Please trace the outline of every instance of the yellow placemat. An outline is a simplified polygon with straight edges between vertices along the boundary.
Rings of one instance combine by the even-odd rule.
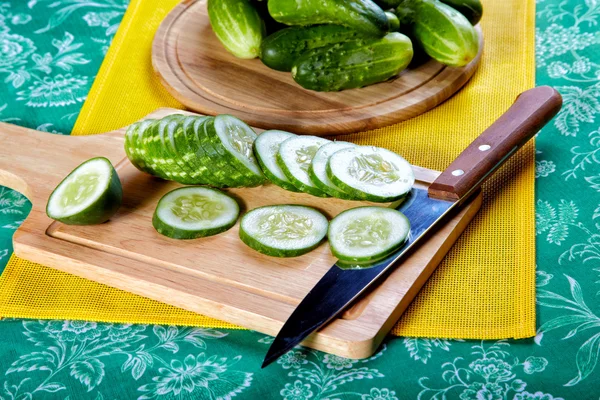
[[[486,185],[484,206],[394,329],[396,335],[483,339],[532,337],[535,333],[534,147],[532,142],[521,151]],[[413,163],[435,169],[442,169],[483,130],[511,105],[517,94],[534,85],[534,0],[487,0],[485,4],[485,16],[482,22],[486,45],[482,64],[471,82],[458,94],[434,110],[404,123],[374,131],[345,136],[344,140],[383,146],[402,154]],[[234,326],[12,257],[0,281],[0,315],[9,317],[69,319],[230,327]],[[73,134],[88,134],[109,131],[131,123],[161,106],[182,107],[163,90],[151,69],[150,54],[153,34],[168,11],[177,4],[177,0],[132,0],[75,126]]]

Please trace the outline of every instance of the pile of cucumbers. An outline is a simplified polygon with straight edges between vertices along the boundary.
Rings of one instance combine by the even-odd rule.
[[[421,51],[443,64],[454,67],[464,66],[475,58],[479,50],[479,40],[475,27],[482,15],[482,3],[478,0],[208,0],[208,14],[213,31],[226,49],[236,57],[247,59],[259,57],[266,66],[276,70],[290,72],[295,81],[304,88],[317,91],[336,91],[366,86],[393,78],[411,63],[415,51]]]

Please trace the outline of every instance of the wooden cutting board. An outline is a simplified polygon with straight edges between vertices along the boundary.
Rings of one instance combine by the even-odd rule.
[[[483,50],[483,37],[479,28],[480,50],[476,58],[467,66],[459,68],[447,67],[430,59],[414,63],[396,79],[362,88],[336,92],[317,92],[304,89],[294,82],[289,72],[282,72],[269,69],[259,59],[249,60],[238,59],[226,51],[211,29],[206,8],[206,0],[188,0],[176,6],[161,24],[155,36],[152,49],[152,63],[155,71],[166,89],[179,101],[190,109],[200,113],[213,115],[225,113],[233,114],[254,126],[267,129],[280,129],[301,134],[327,135],[342,134],[373,129],[393,124],[424,113],[447,99],[460,89],[473,75],[479,64]]]
[[[302,257],[282,259],[262,255],[246,247],[238,238],[238,227],[213,237],[187,241],[169,239],[156,233],[150,222],[158,198],[179,185],[154,178],[135,169],[126,158],[123,147],[125,128],[100,135],[71,137],[51,134],[0,123],[0,184],[15,189],[28,197],[33,205],[31,213],[14,235],[15,252],[18,256],[82,277],[271,335],[275,335],[298,303],[334,263],[327,242]],[[364,358],[372,354],[479,209],[482,200],[480,194],[455,214],[372,291],[361,299],[343,315],[306,340],[304,344],[313,348],[351,358]],[[108,223],[92,226],[70,226],[55,222],[45,215],[45,207],[49,194],[68,173],[85,160],[99,156],[107,157],[117,168],[124,190],[124,202],[118,213]],[[317,207],[331,218],[346,209],[366,204],[361,202],[317,198],[309,195],[289,192],[270,184],[257,188],[227,190],[240,202],[242,210],[273,204],[302,204]],[[438,172],[414,166],[418,185],[425,187],[435,179]],[[161,108],[147,117],[155,118],[182,111]]]

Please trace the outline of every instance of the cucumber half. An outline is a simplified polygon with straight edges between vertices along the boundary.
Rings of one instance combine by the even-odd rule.
[[[327,177],[344,192],[355,198],[375,202],[391,202],[402,198],[410,191],[415,180],[414,174],[411,165],[403,158],[395,153],[383,148],[367,146],[356,147],[338,151],[331,156],[327,164]]]
[[[299,191],[289,180],[285,175],[280,166],[277,164],[276,157],[282,142],[297,135],[288,132],[276,130],[262,132],[254,142],[254,154],[264,174],[271,182],[284,189],[295,192]]]
[[[192,239],[214,235],[230,229],[236,222],[239,215],[239,205],[233,198],[216,189],[193,186],[175,189],[162,197],[158,203],[152,221],[154,228],[161,234],[174,239]]]
[[[349,200],[353,200],[352,196],[345,193],[330,180],[327,175],[326,170],[327,163],[331,155],[340,150],[354,147],[357,145],[347,142],[331,142],[320,147],[312,161],[308,172],[311,180],[317,187],[329,195],[334,197]]]
[[[302,255],[317,247],[326,235],[328,226],[327,218],[317,210],[309,207],[294,205],[277,205],[256,208],[247,213],[241,220],[240,229],[240,239],[251,248],[266,255],[278,257],[293,257]]]
[[[339,259],[346,262],[367,263],[376,261],[390,254],[404,244],[410,232],[410,222],[400,211],[390,208],[371,206],[350,209],[339,214],[331,221],[328,232],[328,239],[332,253]]]
[[[285,175],[294,186],[301,191],[319,197],[328,197],[327,193],[317,187],[311,180],[308,173],[311,163],[313,159],[320,147],[330,142],[329,140],[313,136],[297,136],[286,140],[281,143],[277,156],[277,162]]]
[[[99,224],[108,220],[116,213],[122,202],[122,186],[116,171],[108,159],[101,157],[97,157],[84,162],[71,172],[56,188],[51,194],[47,203],[46,214],[53,219],[71,225],[84,225]]]

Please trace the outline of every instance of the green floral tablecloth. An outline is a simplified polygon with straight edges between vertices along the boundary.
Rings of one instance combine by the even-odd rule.
[[[600,0],[539,0],[537,15],[537,84],[554,86],[564,95],[565,105],[558,117],[537,136],[538,334],[535,339],[514,341],[460,341],[456,340],[389,338],[378,354],[367,360],[348,360],[299,347],[264,371],[258,366],[272,338],[253,332],[161,326],[102,324],[92,322],[8,320],[0,321],[0,399],[193,399],[268,398],[294,400],[317,399],[353,399],[372,400],[419,399],[536,400],[600,398],[600,212],[600,48]],[[0,120],[55,133],[69,133],[126,7],[126,0],[13,0],[0,4]],[[30,210],[28,201],[18,193],[0,187],[0,267],[4,266],[12,252],[11,235]]]

